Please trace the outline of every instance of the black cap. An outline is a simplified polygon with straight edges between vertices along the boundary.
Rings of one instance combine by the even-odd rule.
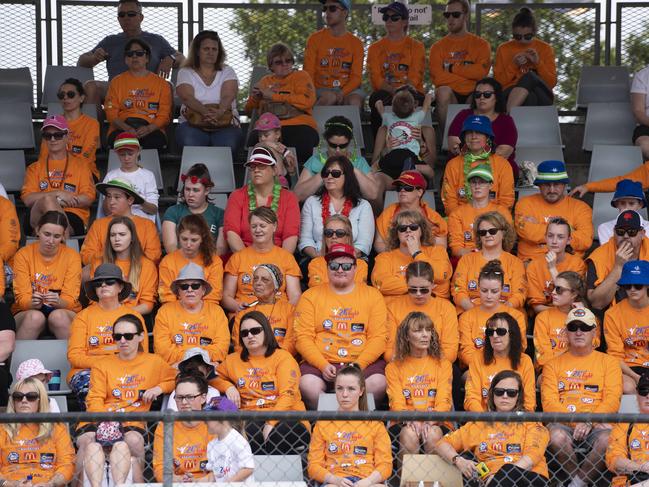
[[[618,217],[616,223],[615,228],[634,229],[641,229],[642,227],[640,215],[636,211],[632,210],[624,210]]]

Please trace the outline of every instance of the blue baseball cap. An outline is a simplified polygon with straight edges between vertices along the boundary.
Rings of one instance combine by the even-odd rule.
[[[409,20],[409,14],[407,6],[400,2],[394,1],[388,5],[379,9],[379,12],[383,14],[390,10],[394,11],[404,19]]]
[[[485,116],[481,115],[473,115],[466,118],[463,124],[461,134],[461,139],[464,140],[464,136],[465,132],[470,131],[481,133],[488,136],[489,138],[493,139],[494,135],[491,122],[489,118]]]
[[[350,9],[351,11],[351,0],[334,0],[338,3],[345,9],[349,11]],[[322,4],[325,4],[327,0],[320,0],[321,5]]]
[[[566,184],[570,182],[566,171],[566,167],[564,162],[556,160],[548,160],[540,163],[537,168],[537,176],[533,184],[535,185],[551,183],[561,183]]]
[[[615,207],[614,202],[623,198],[634,198],[640,200],[642,203],[642,208],[646,207],[646,199],[640,182],[629,180],[631,179],[623,179],[617,183],[615,192],[611,202],[611,206]]]
[[[644,260],[634,260],[624,263],[620,279],[616,283],[621,286],[634,284],[639,285],[645,285],[649,286],[649,262]]]

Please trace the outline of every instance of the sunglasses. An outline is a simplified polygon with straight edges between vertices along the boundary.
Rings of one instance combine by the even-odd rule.
[[[412,223],[414,224],[402,225],[398,225],[396,230],[400,233],[404,233],[409,230],[415,232],[413,231],[417,231],[420,227],[420,225],[418,224]]]
[[[330,148],[333,149],[341,149],[341,150],[345,149],[349,146],[350,142],[350,141],[340,144],[335,144],[331,142],[328,141],[327,143]]]
[[[525,34],[514,34],[512,35],[513,39],[518,40],[518,41],[523,40],[523,39],[528,41],[533,39],[534,35],[533,33],[529,33]]]
[[[321,177],[324,179],[330,177],[332,177],[336,179],[341,177],[343,173],[342,170],[338,170],[334,169],[335,170],[323,170],[321,173]]]
[[[183,283],[178,286],[181,290],[186,291],[190,288],[193,290],[197,290],[202,287],[202,283]]]
[[[592,331],[596,327],[584,323],[582,322],[571,322],[566,325],[566,328],[568,332],[573,332],[573,333],[579,330],[585,333]]]
[[[638,284],[626,284],[620,286],[626,291],[635,290],[639,291],[643,289],[645,286],[646,285]]]
[[[557,295],[561,295],[565,292],[572,292],[573,290],[569,288],[560,286],[555,286],[554,289],[554,293],[555,291]]]
[[[40,397],[39,393],[35,392],[30,392],[24,393],[16,391],[12,393],[12,399],[15,401],[20,402],[24,400],[22,399],[27,399],[28,402],[34,402],[40,399]]]
[[[126,12],[119,12],[118,15],[119,18],[129,17],[130,18],[136,17],[138,14],[138,12],[136,11],[130,11]]]
[[[93,280],[93,285],[95,288],[99,288],[103,285],[110,286],[115,285],[118,281],[118,280],[114,278],[110,278],[108,279],[102,279],[94,281]]]
[[[125,52],[126,57],[132,57],[136,56],[139,57],[143,57],[146,53],[146,51],[144,50],[129,50]]]
[[[340,7],[335,5],[325,5],[322,7],[322,11],[323,13],[327,12],[334,13],[339,10],[343,10],[344,9]]]
[[[249,335],[256,336],[262,333],[263,329],[263,327],[259,326],[257,327],[250,328],[248,329],[244,329],[240,330],[240,337],[243,338],[247,338]]]
[[[59,132],[46,132],[42,133],[42,138],[45,140],[62,140],[65,135],[66,137],[67,133],[68,132],[57,131]]]
[[[403,191],[408,192],[412,192],[416,189],[414,186],[404,185],[400,185],[396,187],[397,192],[399,192]]]
[[[500,397],[506,396],[510,398],[514,398],[518,396],[519,392],[519,390],[517,389],[499,388],[494,388],[494,392],[493,390],[495,396]]]
[[[194,395],[179,395],[175,396],[176,402],[181,402],[179,403],[187,402],[191,402],[203,394],[201,393]]]
[[[294,59],[292,58],[288,58],[284,59],[277,59],[272,62],[272,64],[276,66],[285,65],[290,65],[294,64]]]
[[[396,22],[401,20],[402,18],[402,16],[397,14],[387,15],[389,14],[383,14],[382,19],[385,23],[386,22],[389,20],[393,21],[391,22]]]
[[[628,229],[622,228],[615,228],[615,234],[620,237],[624,237],[626,233],[629,237],[635,237],[641,229],[636,229],[626,228]]]
[[[508,329],[504,328],[488,328],[485,330],[485,334],[487,337],[491,337],[495,335],[501,336],[501,337],[506,335],[508,333]]]
[[[640,396],[644,397],[648,395],[649,395],[649,387],[644,387],[640,388],[637,388],[637,394]]]
[[[430,293],[431,289],[428,287],[408,287],[408,292],[409,294],[418,295],[426,295]]]
[[[346,272],[351,270],[355,265],[355,263],[345,263],[333,262],[333,261],[328,263],[328,268],[332,271],[337,271],[341,269]]]
[[[62,100],[67,97],[71,99],[75,97],[77,94],[75,91],[72,90],[68,91],[59,91],[57,94],[57,99]]]
[[[452,17],[456,19],[460,18],[464,13],[464,12],[455,11],[453,12],[443,12],[443,15],[445,19],[448,19]]]
[[[120,342],[123,337],[126,341],[130,341],[133,340],[136,335],[138,335],[138,333],[113,333],[112,337],[115,342]]]
[[[324,232],[324,236],[328,238],[332,238],[334,235],[338,238],[342,238],[349,235],[347,231],[339,229],[335,230],[331,229],[325,229]]]
[[[476,99],[484,98],[487,99],[491,98],[494,94],[494,92],[492,91],[483,91],[485,92],[474,91],[473,96]]]
[[[496,235],[500,229],[498,228],[489,228],[491,229],[486,229],[478,230],[477,232],[480,237],[484,237],[488,234],[492,236]]]

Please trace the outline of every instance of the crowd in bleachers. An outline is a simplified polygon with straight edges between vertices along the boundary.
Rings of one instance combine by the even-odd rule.
[[[56,411],[60,405],[46,394],[58,380],[70,388],[70,402],[80,411],[125,413],[149,410],[155,404],[174,410],[314,411],[331,391],[341,412],[367,410],[370,397],[377,408],[399,411],[523,411],[617,413],[623,396],[636,394],[640,412],[649,414],[649,246],[646,213],[649,173],[645,164],[628,173],[576,185],[562,160],[547,159],[532,167],[518,156],[517,106],[552,106],[557,73],[552,47],[538,38],[533,11],[522,7],[512,20],[512,39],[497,48],[493,71],[489,43],[467,31],[468,1],[449,0],[444,13],[449,33],[432,45],[427,61],[435,94],[424,89],[424,45],[408,35],[408,8],[398,1],[381,8],[386,36],[369,46],[366,73],[373,92],[363,92],[363,44],[346,29],[350,0],[321,0],[325,27],[305,40],[304,70],[296,69],[293,50],[279,42],[267,52],[268,73],[254,84],[243,109],[251,118],[244,184],[230,193],[224,208],[213,203],[214,190],[223,175],[211,173],[208,159],[181,170],[178,202],[161,212],[156,174],[140,165],[143,149],[165,150],[175,95],[182,104],[175,133],[179,150],[200,146],[226,147],[235,159],[245,140],[237,108],[238,76],[225,62],[226,48],[215,31],[199,32],[185,57],[158,35],[142,31],[142,6],[135,0],[120,0],[117,14],[123,33],[107,37],[78,59],[81,67],[106,62],[110,82],[65,80],[57,90],[63,113],[45,117],[38,159],[27,167],[19,197],[27,208],[24,223],[0,183],[0,296],[0,379],[0,402],[10,414]],[[308,476],[317,483],[345,487],[382,485],[401,467],[402,453],[436,453],[469,479],[479,474],[493,486],[549,484],[546,451],[556,460],[556,473],[568,487],[582,487],[616,475],[632,482],[649,480],[648,425],[500,423],[379,423],[248,421],[244,426],[228,421],[182,421],[174,424],[174,473],[174,481],[251,481],[254,469],[253,454],[298,454],[308,457]],[[147,425],[124,421],[76,424],[73,440],[61,425],[7,424],[0,425],[0,487],[41,484],[61,487],[73,479],[94,487],[101,485],[107,470],[114,483],[143,481]],[[649,158],[648,67],[636,74],[631,91],[637,127],[628,138]],[[67,344],[67,377],[41,361],[37,347],[23,364],[8,363],[14,350],[54,338]],[[120,163],[107,172],[97,165],[101,123],[82,112],[84,104],[99,104],[109,126],[107,142]],[[595,228],[593,209],[577,196],[610,192],[615,215]],[[441,133],[448,155],[439,193],[444,212],[438,211],[431,193]],[[368,163],[358,124],[367,97],[375,143]],[[162,480],[162,426],[153,440],[155,478]],[[320,128],[313,112],[317,106],[341,106]],[[525,177],[539,189],[516,199],[517,181]],[[433,102],[440,132],[437,136],[430,117]],[[164,80],[179,67],[175,87]],[[391,442],[401,451],[393,464]]]

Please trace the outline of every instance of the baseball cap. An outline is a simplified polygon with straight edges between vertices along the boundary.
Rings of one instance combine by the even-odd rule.
[[[407,6],[400,2],[394,1],[386,6],[379,9],[379,12],[383,14],[390,10],[394,11],[404,19],[409,19],[409,14]]]
[[[350,257],[356,260],[355,251],[353,245],[339,243],[331,246],[331,247],[325,257],[326,263],[338,257],[347,256],[345,257]]]
[[[405,185],[410,186],[421,189],[427,189],[427,182],[423,175],[419,171],[413,170],[408,170],[402,172],[398,178],[393,181],[393,186]]]
[[[273,166],[276,164],[276,160],[271,151],[263,146],[256,146],[252,151],[247,162],[243,165],[247,167],[251,164],[260,164],[264,165]]]
[[[259,131],[266,131],[276,129],[281,129],[281,122],[277,116],[269,112],[265,112],[259,117],[254,126],[254,130]]]
[[[351,0],[334,0],[336,1],[345,9],[349,11],[350,9],[351,11]],[[326,0],[320,0],[320,3],[325,4],[326,2]]]
[[[125,149],[135,149],[140,150],[141,146],[137,137],[138,136],[134,134],[129,132],[122,132],[115,139],[113,148],[116,152]]]
[[[641,229],[642,227],[640,215],[636,211],[630,210],[626,210],[620,213],[616,221],[615,228],[634,229]]]
[[[644,260],[633,260],[625,263],[623,266],[622,272],[617,284],[621,286],[634,284],[638,285],[649,286],[649,262]]]
[[[489,182],[493,182],[494,179],[492,170],[490,166],[485,164],[480,164],[469,171],[466,176],[466,180],[468,181],[472,178],[477,177]]]
[[[567,315],[565,323],[566,325],[572,322],[576,321],[581,322],[590,326],[597,326],[597,320],[594,314],[589,309],[585,308],[573,308]]]
[[[533,184],[536,185],[547,183],[563,183],[565,184],[570,183],[564,162],[556,160],[547,160],[540,163],[537,168],[537,176]]]
[[[53,127],[62,131],[69,132],[69,126],[67,121],[64,116],[60,115],[51,115],[46,117],[41,128],[41,132],[45,130],[45,129],[49,127]]]
[[[623,198],[634,198],[640,200],[643,208],[646,207],[646,199],[640,182],[629,180],[631,179],[623,179],[617,183],[615,192],[611,202],[611,206],[615,207],[614,202]]]
[[[145,201],[143,197],[138,193],[136,189],[131,182],[121,178],[115,178],[108,181],[96,184],[96,188],[101,194],[106,195],[106,190],[109,188],[119,189],[123,191],[128,195],[134,197],[134,204],[141,204]]]

